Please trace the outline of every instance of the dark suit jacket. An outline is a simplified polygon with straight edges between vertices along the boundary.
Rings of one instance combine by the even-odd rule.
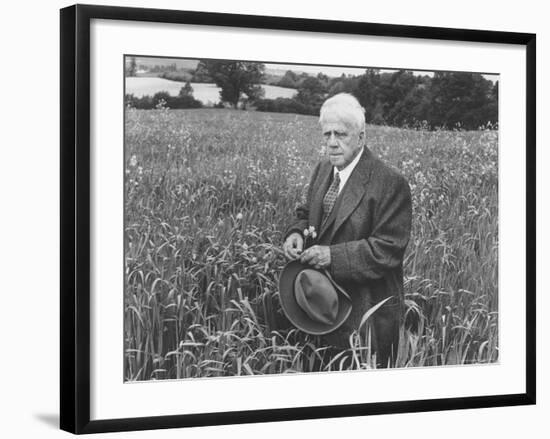
[[[286,236],[294,232],[302,233],[309,226],[314,226],[318,235],[315,241],[308,245],[330,245],[331,263],[329,270],[333,277],[352,297],[353,309],[346,323],[335,334],[339,340],[332,340],[337,345],[349,345],[347,338],[350,332],[357,328],[365,312],[380,301],[390,296],[395,297],[375,313],[383,321],[385,315],[394,324],[395,318],[400,312],[403,300],[403,256],[410,237],[412,211],[409,185],[403,176],[386,165],[365,146],[362,156],[342,190],[327,221],[321,226],[322,210],[322,201],[332,179],[333,167],[328,161],[319,162],[314,169],[309,185],[306,203],[296,209],[296,221],[286,230]]]

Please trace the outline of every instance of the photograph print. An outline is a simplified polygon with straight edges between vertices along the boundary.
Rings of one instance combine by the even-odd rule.
[[[486,72],[426,71],[363,65],[347,66],[272,63],[265,61],[173,58],[126,54],[124,58],[124,382],[193,378],[489,364],[499,361],[498,242],[498,74]]]

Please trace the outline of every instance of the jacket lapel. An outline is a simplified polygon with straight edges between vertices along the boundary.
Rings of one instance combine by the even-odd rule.
[[[317,185],[317,189],[314,194],[313,199],[311,203],[310,218],[310,225],[314,226],[317,231],[319,231],[321,226],[322,214],[323,199],[326,192],[327,191],[331,181],[331,176],[333,169],[331,165],[328,162],[320,176],[320,181]]]
[[[323,224],[319,234],[319,240],[328,230],[332,230],[329,242],[340,227],[356,208],[363,197],[365,193],[372,169],[372,154],[369,149],[365,146],[361,157],[340,194],[332,212],[326,222]],[[329,227],[334,220],[334,227]],[[321,197],[321,207],[322,205],[322,195]]]

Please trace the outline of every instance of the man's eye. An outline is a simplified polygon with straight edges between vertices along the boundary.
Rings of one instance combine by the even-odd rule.
[[[335,137],[339,139],[345,138],[347,134],[345,133],[339,132],[336,132],[332,133],[324,133],[324,137],[327,139],[331,137],[331,134],[334,134],[334,138]]]

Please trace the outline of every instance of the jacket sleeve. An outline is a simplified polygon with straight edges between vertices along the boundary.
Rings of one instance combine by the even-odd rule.
[[[298,205],[295,211],[295,216],[293,220],[286,230],[283,237],[283,242],[291,234],[296,232],[301,234],[303,237],[303,232],[309,225],[309,213],[311,200],[313,195],[314,183],[318,175],[320,166],[320,162],[316,164],[316,165],[312,173],[307,190],[305,202]]]
[[[356,240],[330,245],[331,259],[330,271],[336,281],[343,282],[347,281],[360,282],[382,278],[387,271],[395,268],[401,264],[410,236],[412,216],[412,206],[410,189],[406,179],[398,175],[391,184],[385,184],[382,198],[375,211],[375,222],[371,236]]]

